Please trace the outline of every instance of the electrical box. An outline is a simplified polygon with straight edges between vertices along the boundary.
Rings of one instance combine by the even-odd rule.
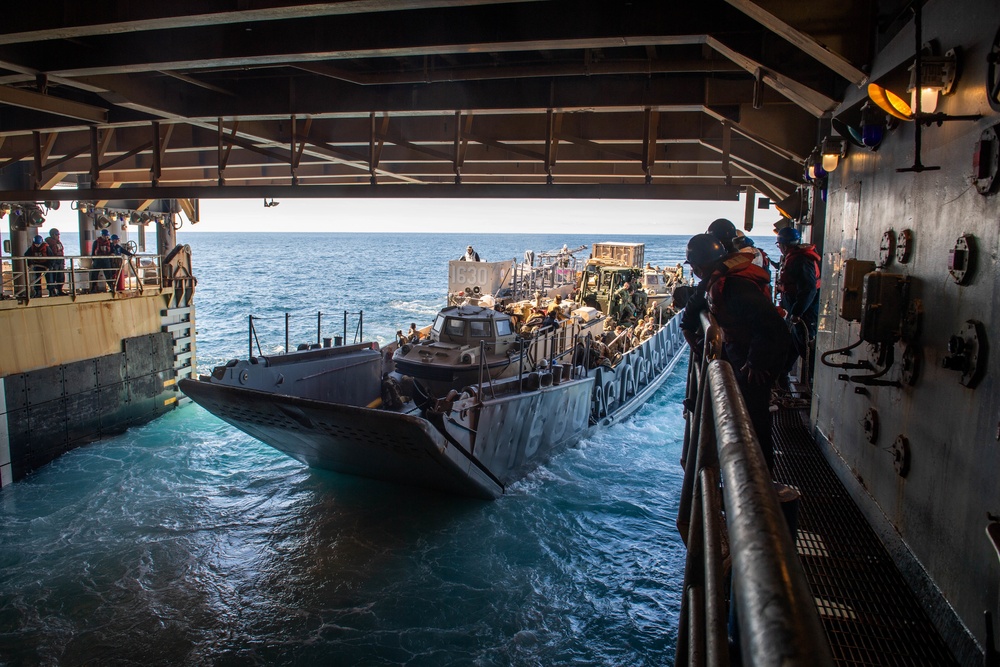
[[[864,275],[861,303],[861,338],[870,343],[893,343],[901,338],[903,318],[906,313],[907,288],[909,279],[905,275],[876,272],[870,272]]]
[[[841,318],[851,321],[861,321],[862,311],[862,302],[863,280],[865,275],[874,271],[877,264],[873,261],[853,259],[847,259],[844,264],[842,274],[841,299],[839,313]]]

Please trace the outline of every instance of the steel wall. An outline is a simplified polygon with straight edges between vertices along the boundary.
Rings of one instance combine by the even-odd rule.
[[[819,436],[833,448],[829,456],[852,483],[869,517],[888,523],[884,535],[898,534],[897,554],[904,561],[912,555],[910,569],[917,574],[922,567],[933,581],[922,586],[925,598],[933,601],[938,588],[946,603],[936,600],[939,620],[945,625],[949,604],[981,645],[984,637],[983,610],[997,611],[1000,574],[997,557],[984,532],[989,514],[1000,517],[1000,430],[1000,353],[990,353],[984,381],[974,390],[959,384],[960,373],[941,367],[949,339],[971,318],[983,322],[991,348],[1000,351],[1000,294],[997,269],[1000,195],[981,196],[973,185],[973,154],[982,131],[1000,121],[985,99],[986,56],[1000,27],[1000,4],[993,0],[933,0],[924,7],[923,41],[937,40],[942,50],[961,47],[960,76],[955,94],[942,98],[937,111],[953,114],[984,114],[979,122],[952,122],[923,128],[922,162],[941,169],[916,173],[896,172],[914,163],[914,123],[904,123],[888,135],[876,153],[854,148],[830,179],[825,236],[821,322],[817,354],[857,341],[860,325],[837,318],[842,261],[853,258],[878,261],[881,238],[886,230],[912,229],[915,243],[910,263],[891,262],[884,270],[912,277],[912,296],[924,304],[918,341],[921,365],[914,387],[867,387],[837,379],[845,371],[817,364],[812,419]],[[949,251],[961,234],[974,234],[979,265],[968,285],[957,285],[948,274]],[[914,55],[913,25],[896,37],[877,59],[874,72]],[[897,474],[890,448],[899,434],[909,439],[912,464],[905,478]],[[874,445],[867,441],[861,422],[870,407],[880,416],[880,436]],[[943,628],[960,657],[969,655],[959,627]],[[896,345],[896,365],[885,379],[898,379],[903,344]],[[863,344],[848,361],[872,356]]]

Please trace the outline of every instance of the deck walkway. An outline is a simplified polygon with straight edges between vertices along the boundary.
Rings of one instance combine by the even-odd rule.
[[[832,653],[838,665],[869,665],[883,667],[894,665],[956,665],[955,659],[910,590],[885,549],[818,448],[808,427],[808,414],[791,406],[775,413],[774,439],[776,455],[775,476],[778,481],[797,488],[802,494],[798,513],[796,546],[830,643]]]

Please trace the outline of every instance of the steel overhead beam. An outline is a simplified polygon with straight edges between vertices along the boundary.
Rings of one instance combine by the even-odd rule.
[[[373,48],[349,48],[305,53],[292,51],[234,56],[199,57],[151,62],[121,62],[99,66],[55,68],[46,74],[68,78],[143,73],[174,70],[191,70],[236,67],[253,67],[352,59],[432,56],[437,55],[463,55],[495,52],[503,53],[534,51],[584,50],[644,46],[667,46],[700,44],[705,42],[705,35],[675,35],[671,36],[625,36],[535,40],[440,44]]]
[[[750,58],[740,53],[714,36],[707,36],[705,42],[711,48],[738,65],[753,76],[759,71],[764,83],[809,113],[818,118],[833,111],[839,103],[831,98],[818,92],[791,78],[771,70]]]
[[[23,108],[35,111],[39,111],[99,124],[107,122],[108,116],[107,109],[64,99],[27,90],[4,86],[0,86],[0,103]]]
[[[738,201],[740,186],[709,185],[587,184],[462,184],[442,183],[438,184],[391,184],[346,186],[342,185],[292,185],[161,187],[98,188],[94,189],[19,190],[0,191],[0,201],[30,201],[40,198],[63,201],[83,200],[88,201],[166,199],[235,199],[276,198],[299,199],[344,198],[376,199],[385,198],[448,199],[572,199],[697,200]]]
[[[721,73],[742,72],[743,68],[733,63],[720,60],[693,59],[689,60],[661,60],[614,62],[592,62],[576,64],[554,64],[537,67],[531,66],[457,67],[450,69],[422,70],[414,73],[389,71],[369,73],[348,71],[325,63],[291,63],[298,69],[322,76],[360,85],[391,85],[491,80],[513,78],[517,79],[547,77],[672,74],[677,73]]]
[[[241,23],[310,18],[326,16],[441,8],[457,8],[470,6],[536,2],[541,0],[396,0],[389,2],[382,0],[348,0],[336,2],[289,3],[285,2],[254,2],[255,5],[271,5],[252,9],[229,11],[232,6],[246,6],[247,3],[209,2],[202,0],[200,5],[206,9],[202,13],[173,15],[165,12],[156,15],[159,8],[171,9],[172,3],[150,4],[151,9],[143,3],[139,4],[146,17],[80,25],[67,25],[0,34],[0,45],[86,37],[114,35],[135,32]],[[53,23],[52,18],[40,10],[36,15],[40,23]],[[98,7],[91,7],[89,15],[99,20],[103,17]],[[123,7],[115,5],[115,16],[128,12],[128,4]]]
[[[766,28],[777,34],[839,75],[859,87],[867,83],[868,77],[864,72],[854,66],[842,56],[832,51],[808,35],[792,27],[761,7],[751,0],[724,0],[729,4],[756,21]]]

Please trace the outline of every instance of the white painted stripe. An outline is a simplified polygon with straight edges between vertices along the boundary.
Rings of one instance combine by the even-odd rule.
[[[6,410],[5,385],[5,379],[0,377],[0,410],[4,410],[0,414],[0,488],[12,483],[12,473],[10,453],[9,431],[8,422],[8,414]]]

